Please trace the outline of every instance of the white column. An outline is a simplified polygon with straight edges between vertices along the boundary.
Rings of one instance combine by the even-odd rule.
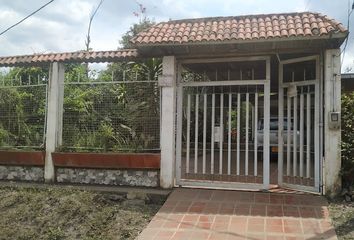
[[[46,134],[46,145],[45,166],[44,177],[46,182],[55,182],[55,171],[53,162],[51,154],[60,146],[62,137],[62,118],[63,108],[64,86],[64,75],[65,71],[64,64],[55,62],[50,65],[48,89],[47,113]]]
[[[341,189],[341,179],[339,174],[341,166],[341,150],[340,146],[341,140],[341,128],[330,128],[329,123],[329,115],[331,111],[337,112],[341,112],[341,84],[340,71],[341,67],[340,56],[340,49],[330,49],[325,51],[324,58],[325,56],[324,92],[323,97],[324,95],[324,174],[323,178],[325,187],[325,195],[333,196]]]
[[[174,184],[175,168],[175,125],[176,103],[176,61],[174,56],[165,56],[163,59],[163,75],[159,77],[159,85],[161,88],[161,120],[160,143],[161,152],[160,175],[160,186],[163,188],[172,188]]]

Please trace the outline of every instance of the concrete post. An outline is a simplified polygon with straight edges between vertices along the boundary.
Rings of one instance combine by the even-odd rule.
[[[329,196],[332,197],[341,190],[341,178],[339,174],[341,166],[341,133],[340,122],[337,126],[330,121],[331,118],[330,113],[341,112],[341,84],[340,69],[341,71],[340,49],[330,49],[325,51],[324,87],[324,167],[323,171],[324,189],[324,193]]]
[[[54,165],[52,159],[51,153],[55,151],[57,147],[61,144],[62,126],[63,99],[64,97],[64,75],[65,71],[64,64],[55,62],[50,65],[49,77],[48,90],[47,110],[46,137],[46,144],[45,167],[44,178],[46,182],[55,182],[55,172]]]
[[[163,58],[163,75],[159,77],[159,85],[161,88],[161,124],[160,141],[161,153],[160,176],[160,187],[165,188],[171,188],[174,186],[175,168],[175,136],[176,102],[176,61],[174,56],[167,56]]]

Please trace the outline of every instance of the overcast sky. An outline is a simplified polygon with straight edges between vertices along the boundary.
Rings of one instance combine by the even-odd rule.
[[[0,36],[0,56],[83,50],[85,46],[85,39],[89,17],[99,0],[55,0],[54,2],[15,28]],[[147,9],[146,16],[158,22],[173,19],[219,16],[227,16],[251,14],[291,12],[298,11],[316,11],[330,16],[347,25],[348,0],[218,0],[139,0]],[[91,47],[95,50],[113,50],[119,46],[119,40],[132,24],[138,22],[139,18],[134,16],[133,12],[140,12],[136,0],[105,0],[98,12],[92,24],[91,37]],[[36,9],[49,0],[0,0],[0,31],[2,31]],[[354,35],[350,35],[342,70],[351,65],[354,72]],[[350,29],[353,33],[354,25],[354,12],[351,18]]]

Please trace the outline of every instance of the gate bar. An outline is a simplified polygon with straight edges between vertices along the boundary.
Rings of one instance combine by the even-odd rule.
[[[319,117],[320,113],[319,102],[320,97],[319,90],[320,92],[319,83],[315,84],[315,91],[314,102],[315,106],[314,111],[314,139],[315,161],[314,166],[315,164],[314,171],[315,188],[319,191],[320,179],[320,161],[319,163],[320,155],[320,145],[315,143],[320,140],[319,139],[319,129],[320,121]]]
[[[294,117],[293,138],[293,175],[294,177],[297,176],[297,96],[295,96],[294,99],[293,113]]]
[[[302,92],[300,95],[300,145],[299,149],[300,159],[300,177],[303,177],[303,170],[304,170],[303,166],[303,162],[304,152],[303,153],[304,147],[303,148],[304,142],[304,106],[304,95]]]
[[[290,172],[291,150],[291,97],[288,96],[288,92],[287,94],[287,176],[290,176]],[[288,89],[287,91],[289,91]]]
[[[278,102],[279,106],[278,107],[279,125],[278,130],[278,185],[282,185],[283,184],[284,170],[284,89],[281,85],[283,81],[283,76],[282,65],[280,65],[279,70],[279,89]]]
[[[259,175],[257,173],[258,165],[257,167],[258,162],[257,157],[258,157],[258,153],[257,138],[258,137],[257,134],[258,124],[257,126],[258,116],[258,94],[256,91],[255,96],[254,119],[254,176],[255,176]]]
[[[307,93],[306,114],[307,122],[306,127],[307,125],[306,132],[306,143],[307,147],[306,152],[306,177],[309,178],[310,178],[310,160],[311,142],[311,129],[312,131],[311,124],[311,94],[309,93]]]
[[[249,133],[248,135],[249,131],[249,94],[247,91],[246,96],[246,113],[245,132],[245,173],[246,177],[248,175],[249,161]]]
[[[191,98],[190,94],[188,94],[187,99],[187,133],[186,154],[186,173],[189,173],[189,169],[190,155],[190,121],[191,109],[190,111],[191,103]]]
[[[213,93],[212,96],[212,115],[211,132],[211,174],[214,174],[214,152],[215,142],[214,144],[215,136],[215,103],[215,93]]]
[[[198,126],[199,108],[199,94],[196,94],[195,99],[195,135],[194,152],[194,173],[197,174],[198,166],[198,129],[199,131]]]
[[[203,164],[202,171],[204,175],[206,172],[206,133],[207,129],[206,131],[207,112],[207,96],[208,95],[204,94],[204,98],[203,105],[204,103],[203,112]]]
[[[200,86],[204,87],[207,86],[225,86],[238,85],[236,86],[245,85],[264,85],[266,81],[267,80],[252,80],[251,82],[248,80],[236,80],[232,79],[228,81],[219,81],[201,82],[187,82],[181,83],[181,86],[185,87],[189,86],[191,87],[195,86],[196,87]]]
[[[231,116],[232,100],[232,95],[233,94],[229,93],[229,100],[228,117],[228,175],[232,174],[231,173]]]
[[[240,113],[241,115],[240,110],[240,93],[238,93],[237,96],[237,170],[237,175],[240,175]]]
[[[220,132],[220,138],[219,147],[220,145],[219,154],[219,174],[222,174],[222,170],[223,154],[223,115],[224,95],[222,92],[220,95],[220,123],[219,125],[220,129],[219,134]]]

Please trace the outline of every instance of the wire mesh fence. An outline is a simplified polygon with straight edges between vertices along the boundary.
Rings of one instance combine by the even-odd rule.
[[[159,110],[160,102],[160,94],[156,81],[149,80],[119,81],[101,81],[75,82],[66,82],[64,89],[64,103],[63,124],[62,147],[62,151],[96,151],[94,152],[107,151],[142,152],[159,150],[160,118]]]
[[[45,140],[45,124],[47,100],[47,88],[46,79],[42,78],[32,79],[29,77],[25,79],[3,79],[0,83],[0,149],[43,149]]]
[[[117,63],[108,65],[108,69],[100,71],[90,69],[88,64],[67,64],[65,73],[62,130],[59,151],[73,151],[102,152],[112,151],[133,152],[154,152],[160,149],[160,94],[157,82],[157,77],[161,72],[161,60],[149,60],[138,63]],[[28,68],[14,68],[6,72],[0,72],[0,148],[13,149],[21,148],[36,149],[44,149],[45,143],[46,116],[47,112],[48,77],[49,69],[32,67]]]

